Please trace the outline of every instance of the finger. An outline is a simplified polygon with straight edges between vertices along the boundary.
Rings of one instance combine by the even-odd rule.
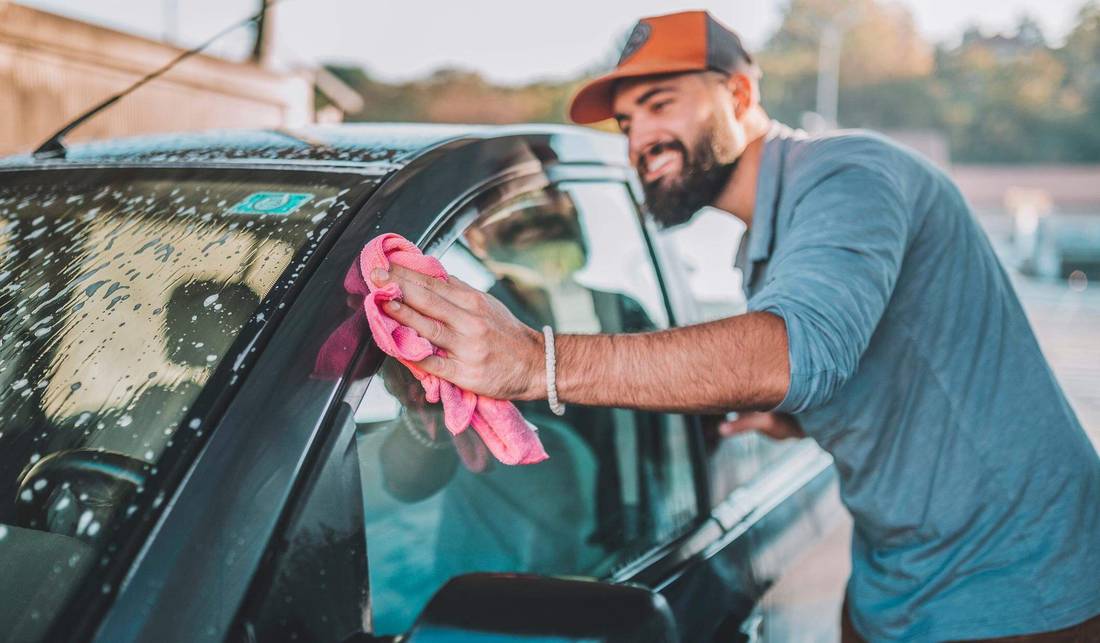
[[[409,307],[422,315],[439,321],[454,330],[458,330],[470,321],[470,314],[436,292],[416,283],[406,282],[401,285],[405,307]]]
[[[448,282],[451,287],[448,294],[451,299],[457,304],[470,310],[476,310],[480,300],[489,295],[482,290],[472,286],[463,280],[453,275],[448,275]]]
[[[407,283],[415,284],[453,301],[454,288],[446,281],[397,265],[391,265],[388,274],[388,279],[398,282],[402,287]],[[380,277],[387,272],[377,269],[371,273],[373,278],[378,285],[380,280],[374,276]],[[386,282],[383,277],[382,283]]]
[[[453,359],[436,355],[432,355],[424,359],[413,363],[418,367],[429,374],[434,375],[442,379],[453,382],[456,369],[456,365]]]
[[[388,315],[401,324],[409,327],[438,347],[453,350],[457,343],[457,335],[441,321],[424,315],[414,310],[411,306],[403,305],[396,301],[389,301],[382,307]]]
[[[773,422],[769,413],[746,413],[739,415],[737,419],[722,422],[719,426],[720,433],[725,436],[729,436],[756,430],[763,431],[771,427]]]

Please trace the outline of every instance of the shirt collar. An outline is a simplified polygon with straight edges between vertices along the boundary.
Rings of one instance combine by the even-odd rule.
[[[793,133],[790,128],[777,121],[773,120],[764,141],[764,146],[758,171],[756,193],[751,227],[748,232],[749,236],[748,257],[749,262],[756,262],[768,259],[771,255],[774,226],[779,194],[781,188],[783,163],[785,153],[786,141]]]

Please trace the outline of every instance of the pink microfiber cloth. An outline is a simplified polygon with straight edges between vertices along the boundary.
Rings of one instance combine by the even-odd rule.
[[[396,265],[445,281],[449,278],[441,263],[435,258],[423,255],[417,247],[400,235],[389,233],[378,236],[366,244],[359,257],[359,276],[369,291],[362,302],[373,338],[381,350],[404,364],[422,384],[429,402],[442,402],[444,409],[444,424],[453,435],[459,436],[471,425],[495,458],[507,465],[538,463],[548,457],[537,435],[512,403],[478,395],[419,369],[414,363],[431,355],[446,355],[443,351],[409,327],[403,326],[383,312],[381,306],[389,301],[402,298],[400,287],[391,281],[382,287],[375,286],[369,277],[372,270],[380,268],[386,270]]]

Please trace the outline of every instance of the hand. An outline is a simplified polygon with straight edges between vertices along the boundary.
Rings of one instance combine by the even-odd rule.
[[[452,276],[445,282],[396,265],[388,272],[375,269],[370,278],[379,286],[391,282],[398,284],[403,294],[403,303],[389,302],[384,307],[385,313],[401,324],[409,327],[446,352],[446,356],[432,355],[416,364],[424,370],[474,393],[503,400],[533,400],[545,396],[544,350],[542,334],[522,323],[499,301]]]
[[[739,414],[738,419],[721,422],[718,429],[723,438],[755,430],[774,439],[802,438],[806,437],[797,419],[790,414],[770,412],[752,412]]]

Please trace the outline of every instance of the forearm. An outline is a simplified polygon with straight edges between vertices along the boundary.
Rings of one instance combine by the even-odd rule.
[[[650,333],[613,335],[561,335],[556,338],[556,383],[560,400],[571,403],[683,412],[723,412],[731,410],[771,409],[785,397],[789,380],[786,328],[782,319],[769,313],[751,313],[703,324]],[[545,378],[538,378],[543,387],[541,396],[545,398]]]

